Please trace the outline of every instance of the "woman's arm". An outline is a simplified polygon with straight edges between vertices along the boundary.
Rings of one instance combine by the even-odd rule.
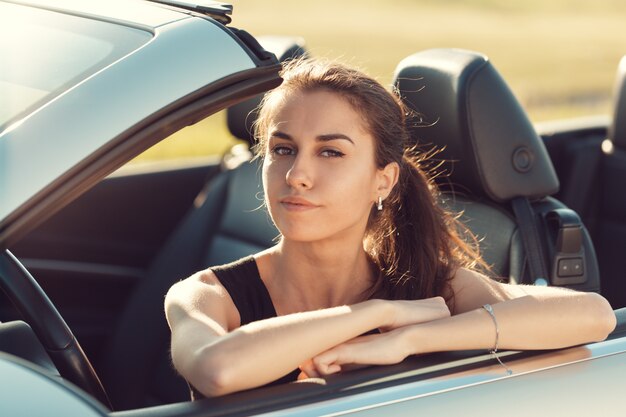
[[[258,386],[271,382],[290,372],[308,359],[332,347],[379,327],[395,327],[440,318],[450,314],[443,300],[439,297],[417,302],[390,303],[382,300],[372,300],[353,305],[287,315],[259,321],[240,327],[238,313],[230,297],[212,272],[208,271],[191,277],[174,285],[167,294],[165,302],[166,315],[172,332],[171,348],[173,363],[182,376],[204,395],[215,396]]]
[[[476,332],[473,338],[466,334],[464,344],[474,344],[475,348],[492,348],[495,341],[495,326],[491,317],[481,306],[491,303],[500,330],[499,347],[510,349],[545,349],[558,348],[603,340],[615,328],[616,320],[612,308],[604,298],[595,293],[579,292],[563,288],[503,284],[487,278],[481,274],[460,268],[452,282],[455,302],[454,311],[454,319],[450,323],[455,327],[470,325]],[[451,343],[455,336],[448,335]],[[462,349],[473,349],[469,346]]]
[[[612,310],[604,298],[594,293],[579,293],[571,291],[554,291],[550,288],[543,287],[540,291],[530,290],[530,294],[500,302],[492,306],[498,324],[499,332],[498,348],[522,350],[537,349],[553,349],[604,340],[615,327],[615,317]],[[480,307],[440,321],[405,328],[402,337],[406,344],[414,347],[410,353],[420,353],[449,350],[480,349],[493,349],[495,344],[496,330],[494,321],[486,310]]]
[[[494,348],[496,333],[494,321],[487,311],[481,307],[485,304],[491,304],[499,327],[498,347],[504,349],[552,349],[603,340],[615,328],[616,318],[608,302],[598,294],[577,292],[563,288],[507,285],[490,280],[480,274],[465,270],[459,270],[452,282],[455,303],[454,316],[426,323],[406,326],[385,334],[358,338],[335,347],[313,359],[317,366],[312,373],[326,374],[344,364],[382,364],[398,362],[408,355],[439,351]],[[394,346],[398,353],[390,360],[387,346]]]

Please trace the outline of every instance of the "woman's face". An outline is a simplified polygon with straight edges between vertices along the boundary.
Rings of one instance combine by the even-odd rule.
[[[375,164],[374,149],[374,140],[362,118],[342,96],[328,91],[318,91],[289,93],[277,106],[269,124],[267,145],[263,167],[263,182],[268,208],[273,220],[285,239],[308,242],[337,237],[353,235],[363,237],[372,206],[382,192],[383,199],[390,190],[380,189],[385,182]]]

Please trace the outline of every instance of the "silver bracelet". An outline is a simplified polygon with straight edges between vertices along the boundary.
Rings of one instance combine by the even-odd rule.
[[[498,349],[499,337],[499,328],[497,320],[495,314],[491,305],[490,304],[486,304],[481,307],[489,313],[495,326],[495,341],[493,349],[489,350],[492,355],[507,371],[507,375],[511,375],[512,373],[511,369],[506,366],[501,360],[497,354]]]
[[[491,305],[490,304],[486,304],[482,306],[482,307],[488,312],[492,319],[495,326],[495,330],[496,334],[495,339],[494,348],[490,350],[490,353],[495,354],[497,353],[499,338],[499,328],[495,314]]]

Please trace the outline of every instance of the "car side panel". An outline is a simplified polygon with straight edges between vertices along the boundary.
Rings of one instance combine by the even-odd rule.
[[[626,371],[626,337],[603,342],[516,358],[516,352],[502,352],[501,358],[513,374],[508,376],[505,368],[494,360],[486,365],[456,372],[452,371],[439,377],[418,379],[412,382],[410,372],[397,376],[399,384],[377,388],[375,382],[352,388],[358,393],[301,406],[260,414],[274,417],[291,415],[306,416],[413,416],[417,415],[468,416],[525,416],[532,415],[561,416],[585,416],[594,415],[619,416],[624,415],[624,408],[621,402],[623,376]],[[418,372],[430,373],[429,369],[423,369]],[[403,376],[407,382],[402,383]]]
[[[621,382],[626,371],[626,354],[619,354],[595,360],[591,363],[581,362],[500,380],[476,383],[463,388],[440,392],[435,394],[343,413],[329,414],[336,416],[405,416],[426,415],[463,416],[526,417],[530,415],[557,416],[623,416],[625,411],[621,398],[623,394]]]

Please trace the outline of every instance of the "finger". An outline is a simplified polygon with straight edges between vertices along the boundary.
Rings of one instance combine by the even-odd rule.
[[[371,352],[371,345],[380,339],[384,335],[367,335],[357,337],[330,349],[315,356],[312,360],[315,370],[322,375],[327,375],[341,371],[343,365],[356,364],[369,364],[373,363],[367,358]]]
[[[327,375],[339,372],[341,369],[340,365],[337,361],[339,358],[337,354],[338,347],[335,347],[314,357],[312,361],[314,365],[317,372],[322,375]]]
[[[340,372],[341,370],[341,366],[337,364],[320,364],[319,367],[312,365],[306,368],[306,370],[302,369],[301,368],[302,372],[298,375],[298,380],[302,379],[311,378],[319,378],[328,375]]]
[[[370,335],[357,338],[336,347],[331,350],[315,357],[313,360],[319,372],[325,372],[327,368],[334,364],[341,366],[356,364],[369,365],[378,365],[396,363],[402,359],[394,352],[395,348],[393,333],[387,333],[378,335]]]
[[[342,368],[339,364],[333,363],[335,364],[331,364],[326,368],[327,374],[325,375],[328,375],[341,372]]]
[[[339,364],[335,363],[320,363],[316,365],[316,370],[320,376],[325,376],[340,372],[341,371],[341,367]]]
[[[318,372],[314,363],[313,364],[313,360],[309,359],[300,365],[299,368],[308,378],[316,378],[321,376],[319,372]]]

